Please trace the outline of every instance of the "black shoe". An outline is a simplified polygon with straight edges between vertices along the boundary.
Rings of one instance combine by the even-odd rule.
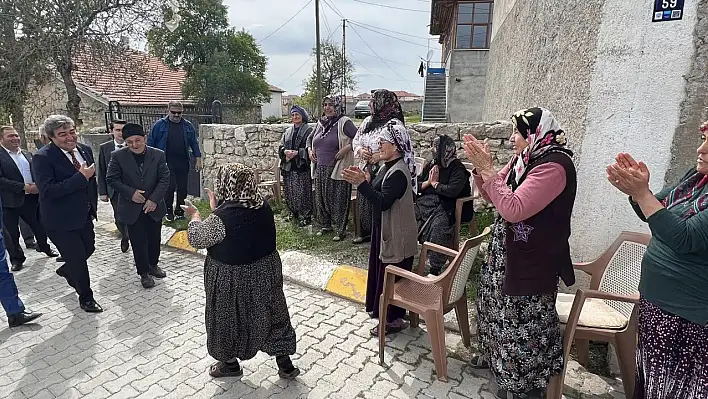
[[[332,239],[332,241],[337,242],[342,241],[346,236],[346,234],[336,234]]]
[[[185,219],[185,215],[183,214],[175,214],[174,219],[175,220]]]
[[[155,286],[155,282],[153,278],[153,277],[148,274],[144,274],[140,276],[141,278],[141,283],[143,287],[147,289]]]
[[[11,271],[19,271],[23,269],[23,263],[21,262],[12,262]]]
[[[120,247],[122,252],[125,253],[128,251],[129,247],[129,240],[126,238],[122,238],[121,241]]]
[[[367,237],[357,237],[352,241],[354,245],[355,244],[359,244],[367,242],[371,241],[370,240],[370,236],[365,236]]]
[[[165,278],[166,276],[166,272],[165,272],[158,266],[152,266],[149,272],[149,276],[150,275],[157,278]]]
[[[25,241],[25,247],[28,249],[36,249],[37,247],[37,245],[35,241]]]
[[[80,307],[85,311],[91,313],[98,313],[103,312],[103,310],[101,306],[94,300],[93,300],[88,301],[83,303],[80,303]]]
[[[47,248],[43,250],[41,249],[37,249],[37,252],[43,253],[48,257],[52,258],[57,257],[59,257],[59,254],[54,251],[50,248]]]
[[[277,356],[276,361],[279,370],[278,374],[280,378],[289,379],[293,379],[300,374],[300,370],[293,366],[292,362],[289,356],[284,355],[282,356]]]
[[[168,212],[165,216],[165,220],[168,222],[171,222],[175,220],[175,218],[174,214]]]
[[[22,312],[17,314],[9,315],[8,317],[9,327],[11,328],[20,326],[29,323],[43,315],[40,313],[34,313],[26,311]]]
[[[63,262],[61,263],[65,262],[63,258],[63,257],[60,256],[56,258],[56,262]]]
[[[326,235],[333,231],[332,228],[323,228],[315,235],[320,236]]]

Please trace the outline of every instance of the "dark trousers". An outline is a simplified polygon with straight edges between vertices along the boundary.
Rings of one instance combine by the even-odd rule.
[[[121,234],[121,238],[126,239],[130,236],[128,230],[127,225],[119,221],[117,217],[118,198],[118,194],[116,193],[113,198],[110,199],[110,203],[113,209],[115,224]]]
[[[87,261],[95,249],[95,236],[93,222],[89,217],[82,229],[67,231],[48,231],[49,237],[58,249],[65,262],[59,269],[66,277],[68,282],[76,291],[79,295],[79,301],[83,303],[93,300],[93,293],[90,287],[90,279]]]
[[[189,164],[187,161],[182,163],[168,163],[168,167],[170,171],[170,183],[165,196],[165,201],[167,210],[167,214],[183,215],[184,213],[181,207],[183,205],[187,195]],[[176,205],[173,207],[175,192],[176,190]]]
[[[25,243],[30,242],[34,242],[35,240],[34,233],[26,222],[20,218],[19,222],[20,232],[22,237],[25,242]]]
[[[3,208],[3,235],[8,253],[12,264],[25,262],[26,258],[20,244],[20,239],[19,220],[21,219],[26,222],[35,234],[39,251],[45,251],[49,249],[46,232],[38,220],[38,195],[27,194],[22,206],[15,208]]]
[[[129,237],[136,266],[138,275],[148,274],[151,268],[157,266],[160,254],[161,226],[161,221],[156,221],[142,211],[136,223],[128,225]]]

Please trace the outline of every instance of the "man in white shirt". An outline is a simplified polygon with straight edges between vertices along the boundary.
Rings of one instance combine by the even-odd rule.
[[[115,120],[110,124],[111,134],[114,140],[110,140],[100,145],[98,160],[97,177],[99,197],[101,201],[106,202],[110,201],[113,208],[115,223],[121,235],[121,250],[124,254],[129,248],[129,236],[128,229],[125,223],[120,222],[116,216],[119,198],[119,194],[112,187],[107,184],[106,177],[109,165],[114,151],[124,148],[126,145],[122,134],[123,128],[126,124],[126,120]]]
[[[52,250],[47,241],[47,235],[45,230],[38,220],[38,190],[33,178],[32,167],[32,154],[20,148],[20,137],[13,127],[3,125],[0,130],[0,194],[4,211],[3,216],[3,234],[7,250],[10,256],[11,270],[18,271],[22,269],[26,258],[20,244],[19,220],[21,219],[26,222],[35,234],[37,243],[37,251],[45,253],[48,257],[58,257],[57,253]]]

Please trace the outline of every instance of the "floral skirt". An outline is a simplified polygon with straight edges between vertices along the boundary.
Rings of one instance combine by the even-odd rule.
[[[502,294],[502,288],[506,264],[506,221],[498,216],[494,224],[487,257],[481,269],[477,300],[478,322],[478,336],[481,353],[488,362],[499,388],[517,394],[521,394],[537,389],[546,389],[551,376],[561,373],[563,366],[562,337],[555,305],[557,295],[510,296]]]
[[[298,218],[305,219],[311,217],[313,204],[312,197],[312,180],[310,170],[304,171],[290,171],[284,173],[284,194],[286,203],[289,210],[292,215]]]

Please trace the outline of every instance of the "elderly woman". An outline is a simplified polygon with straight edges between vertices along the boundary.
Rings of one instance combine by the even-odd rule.
[[[446,135],[442,135],[435,138],[432,143],[433,159],[425,164],[421,173],[418,177],[418,187],[419,196],[416,202],[416,216],[418,224],[419,240],[423,242],[430,242],[457,250],[457,248],[452,248],[454,237],[455,213],[457,199],[471,196],[470,173],[457,157],[456,153],[457,147],[453,139]],[[430,274],[439,275],[448,260],[447,256],[429,251]],[[470,200],[463,206],[462,223],[469,222],[473,216],[473,204]]]
[[[312,211],[312,180],[310,168],[310,160],[306,144],[308,138],[312,132],[312,128],[308,124],[308,114],[304,109],[296,105],[291,108],[291,116],[293,125],[284,132],[279,150],[280,168],[283,172],[285,201],[294,221],[298,223],[301,228],[310,224]]]
[[[688,171],[677,183],[668,186],[655,195],[649,189],[649,171],[643,162],[638,163],[627,153],[618,154],[615,164],[607,167],[607,179],[619,190],[630,197],[630,202],[639,217],[647,223],[652,233],[652,238],[644,255],[639,289],[640,295],[638,330],[637,375],[634,397],[638,399],[708,398],[708,162],[708,121],[701,126],[700,145],[697,150],[697,166]]]
[[[396,94],[384,89],[374,91],[372,100],[369,105],[372,115],[366,118],[362,123],[354,138],[353,142],[355,159],[359,161],[359,168],[368,173],[373,180],[382,164],[379,151],[379,141],[382,131],[390,120],[394,120],[401,125],[405,123],[401,107]],[[372,225],[372,213],[371,204],[365,197],[361,196],[357,198],[357,214],[361,231],[356,233],[361,234],[352,241],[356,244],[370,240]]]
[[[407,270],[411,270],[417,249],[414,203],[414,192],[416,169],[411,140],[407,131],[399,121],[391,120],[381,129],[379,139],[379,152],[383,167],[372,181],[368,174],[355,166],[346,169],[342,174],[347,181],[358,186],[359,193],[371,203],[373,211],[372,236],[368,272],[366,300],[366,309],[374,319],[379,317],[379,300],[383,290],[385,267],[391,264]],[[404,327],[403,317],[406,311],[401,308],[392,306],[387,310],[386,335],[401,331]],[[378,336],[378,329],[371,329],[372,336]]]
[[[346,235],[351,194],[351,185],[342,178],[342,171],[353,164],[352,139],[356,136],[357,129],[351,120],[342,114],[341,98],[337,96],[330,96],[323,100],[324,115],[319,121],[312,135],[312,145],[309,151],[312,162],[316,162],[315,173],[315,204],[317,221],[321,229],[317,234],[322,236],[335,230],[334,241],[341,241]]]
[[[206,308],[205,313],[208,353],[219,361],[212,366],[209,373],[213,377],[241,376],[243,372],[238,361],[252,359],[259,350],[276,357],[280,377],[290,379],[298,375],[300,370],[293,366],[290,357],[296,351],[296,335],[291,323],[283,289],[282,265],[276,246],[276,233],[273,212],[258,192],[253,171],[245,165],[233,163],[220,166],[217,170],[214,193],[208,192],[213,213],[202,221],[198,210],[190,203],[184,207],[191,220],[188,226],[188,241],[194,248],[207,248],[207,255],[204,267],[204,279],[206,295]]]
[[[532,108],[514,113],[512,120],[515,127],[511,139],[515,152],[510,162],[498,173],[494,170],[488,145],[471,136],[465,136],[465,153],[475,167],[474,176],[483,197],[494,204],[499,214],[494,223],[488,254],[481,269],[477,300],[478,320],[478,332],[481,354],[472,358],[472,366],[476,368],[490,367],[498,386],[497,398],[542,398],[550,378],[563,369],[562,337],[555,305],[560,276],[568,287],[575,282],[569,247],[570,221],[576,193],[576,173],[572,158],[572,152],[565,147],[566,137],[560,125],[549,111],[541,108]]]

